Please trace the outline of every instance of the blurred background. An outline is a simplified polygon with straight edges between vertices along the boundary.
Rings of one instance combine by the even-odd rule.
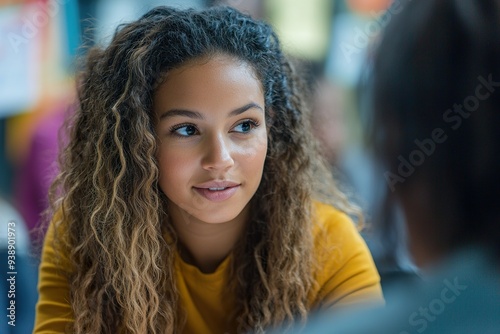
[[[30,234],[40,221],[40,213],[46,208],[48,186],[57,172],[58,131],[75,98],[74,87],[74,74],[79,58],[84,56],[85,48],[95,44],[106,45],[118,24],[134,20],[156,5],[199,8],[222,4],[231,6],[272,24],[280,36],[285,51],[296,61],[297,67],[310,89],[308,96],[313,111],[311,121],[326,158],[344,191],[364,210],[367,226],[363,233],[381,274],[383,285],[412,273],[414,269],[404,247],[405,233],[401,226],[402,218],[398,208],[386,200],[388,188],[383,173],[367,149],[362,134],[363,125],[370,121],[366,110],[369,106],[358,92],[364,83],[363,79],[369,68],[371,50],[386,23],[399,11],[402,2],[387,0],[135,0],[0,0],[0,248],[7,244],[7,222],[15,220],[18,253],[21,258],[30,251],[32,240]],[[28,256],[25,267],[18,267],[25,296],[23,322],[27,327],[17,327],[14,332],[25,333],[31,332],[33,311],[36,300],[36,256]],[[0,309],[7,305],[3,292],[0,298]],[[14,328],[5,328],[1,322],[0,333],[6,333]]]

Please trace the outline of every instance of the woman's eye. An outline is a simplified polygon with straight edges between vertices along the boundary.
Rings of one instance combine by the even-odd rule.
[[[197,130],[195,126],[191,125],[184,125],[182,126],[176,127],[171,131],[175,134],[183,137],[187,137],[195,135],[197,132]]]
[[[257,125],[254,121],[248,120],[236,125],[233,129],[233,131],[241,133],[245,133],[250,132],[253,128],[257,127],[258,123]]]

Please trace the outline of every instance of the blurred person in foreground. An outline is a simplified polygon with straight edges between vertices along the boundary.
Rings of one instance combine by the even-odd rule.
[[[387,169],[383,176],[396,199],[401,203],[409,233],[410,250],[416,263],[422,270],[423,281],[399,286],[384,292],[389,305],[384,309],[344,316],[322,314],[306,328],[305,333],[427,333],[500,333],[500,274],[498,267],[500,248],[500,210],[497,203],[500,197],[500,76],[500,0],[421,0],[402,3],[402,12],[393,16],[381,40],[374,58],[371,82],[373,121],[371,135],[374,148]]]

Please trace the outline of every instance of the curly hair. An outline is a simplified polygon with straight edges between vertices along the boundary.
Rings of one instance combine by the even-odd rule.
[[[249,331],[262,332],[267,327],[299,320],[305,320],[310,307],[308,299],[313,283],[314,268],[312,230],[312,198],[329,202],[344,212],[356,213],[344,196],[335,186],[330,173],[321,159],[308,124],[309,115],[300,94],[301,86],[282,51],[277,37],[269,25],[255,20],[231,8],[217,7],[199,11],[157,7],[136,21],[119,27],[108,48],[90,48],[78,88],[78,106],[70,125],[69,143],[60,156],[61,172],[51,188],[51,211],[62,213],[58,223],[64,227],[56,237],[56,245],[64,242],[69,246],[73,272],[69,278],[74,321],[72,333],[176,333],[184,322],[178,316],[179,300],[173,264],[177,243],[175,231],[169,223],[165,207],[168,200],[158,186],[159,171],[156,156],[159,141],[155,131],[156,118],[153,112],[153,95],[165,74],[191,60],[223,54],[245,61],[253,68],[263,87],[268,128],[268,149],[261,183],[251,202],[253,214],[243,237],[234,250],[231,272],[237,304],[231,319],[237,323],[239,332]]]

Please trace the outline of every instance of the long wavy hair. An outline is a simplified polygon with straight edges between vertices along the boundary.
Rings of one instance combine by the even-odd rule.
[[[55,245],[64,244],[69,247],[73,273],[69,277],[74,323],[70,330],[75,333],[177,333],[184,322],[178,315],[179,301],[173,262],[178,242],[165,209],[168,200],[158,187],[159,170],[156,155],[159,141],[155,132],[156,117],[153,112],[152,97],[165,74],[189,60],[220,54],[230,55],[251,65],[263,87],[268,128],[268,149],[262,181],[251,203],[253,215],[245,233],[234,249],[230,275],[237,304],[231,319],[238,326],[238,332],[250,331],[263,332],[264,328],[305,319],[310,307],[308,299],[314,284],[314,271],[312,229],[312,197],[328,201],[344,212],[354,212],[343,194],[336,189],[328,170],[320,159],[315,142],[309,129],[307,109],[299,93],[300,87],[293,68],[282,53],[278,39],[268,24],[254,20],[231,8],[219,7],[198,11],[157,7],[136,21],[119,27],[108,48],[90,48],[78,88],[78,105],[69,127],[69,143],[60,156],[61,172],[51,188],[51,211],[61,213]]]

